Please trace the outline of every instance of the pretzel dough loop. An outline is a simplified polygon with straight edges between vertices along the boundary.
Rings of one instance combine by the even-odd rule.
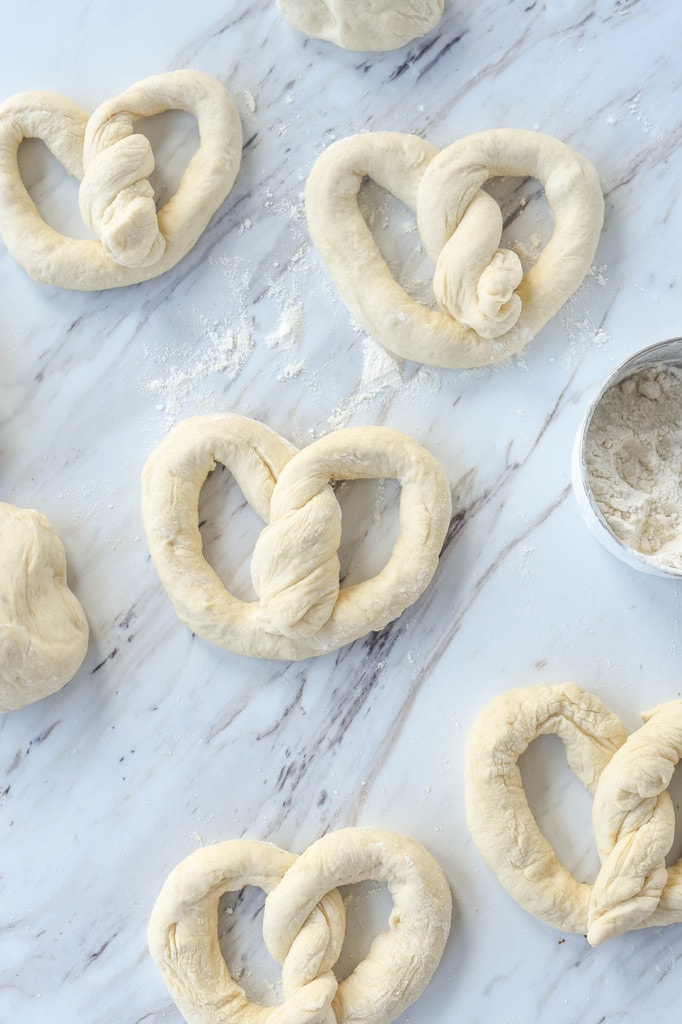
[[[414,439],[385,427],[348,428],[324,436],[300,452],[262,424],[238,415],[192,417],[176,427],[150,456],[142,474],[142,510],[151,556],[180,618],[198,634],[227,649],[250,656],[296,660],[332,651],[392,621],[423,592],[433,576],[450,519],[451,499],[447,481],[439,464]],[[232,595],[204,558],[197,510],[201,488],[209,472],[220,462],[231,470],[253,508],[268,523],[255,545],[251,577],[260,600],[246,603]],[[385,567],[374,577],[340,589],[338,549],[341,536],[341,511],[329,482],[362,478],[396,478],[401,485],[399,534]]]
[[[537,132],[495,128],[463,138],[440,152],[418,137],[389,132],[367,133],[338,141],[321,154],[309,174],[305,191],[307,219],[312,239],[354,318],[383,346],[400,357],[444,367],[472,367],[496,363],[521,350],[579,287],[594,258],[603,222],[604,204],[597,174],[587,160],[556,139]],[[433,287],[439,311],[415,301],[395,279],[360,212],[357,199],[363,178],[368,176],[416,212],[419,235],[435,268]],[[520,175],[539,179],[555,222],[551,239],[525,277],[520,259],[513,250],[500,248],[503,221],[499,205],[482,188],[490,177]]]
[[[595,697],[573,683],[551,687],[528,687],[502,695],[483,712],[473,727],[467,746],[467,811],[470,829],[478,848],[508,892],[532,914],[562,930],[585,933],[592,946],[633,929],[682,921],[682,857],[669,869],[664,862],[674,840],[675,814],[667,788],[682,753],[682,701],[669,702],[645,716],[646,724],[628,737],[620,721]],[[516,760],[536,735],[553,731],[563,739],[570,767],[594,795],[593,824],[601,866],[593,886],[578,882],[561,862],[539,829],[526,800]]]
[[[182,70],[149,77],[96,109],[91,116],[64,97],[41,91],[18,94],[0,106],[0,231],[9,251],[35,280],[65,288],[96,290],[138,283],[164,273],[189,252],[233,186],[241,161],[241,125],[234,100],[218,80],[198,71]],[[80,212],[96,238],[77,239],[64,236],[45,222],[21,179],[17,156],[22,138],[41,138],[70,174],[80,180]],[[134,121],[170,110],[179,110],[194,116],[199,130],[199,147],[190,159],[174,196],[157,211],[150,177],[155,165],[150,142],[134,130]]]
[[[441,959],[450,927],[451,897],[447,880],[435,860],[415,841],[383,830],[355,827],[328,834],[298,857],[271,844],[237,839],[197,850],[168,875],[153,909],[148,930],[149,949],[177,1006],[189,1024],[378,1024],[389,1024],[423,992]],[[249,1001],[230,973],[218,943],[218,906],[222,893],[239,890],[247,885],[257,885],[267,893],[262,927],[267,947],[282,968],[284,1002],[269,1008]],[[345,931],[345,910],[337,886],[353,884],[369,879],[386,882],[395,902],[388,929],[376,937],[367,956],[347,978],[338,983],[332,969],[341,952]]]

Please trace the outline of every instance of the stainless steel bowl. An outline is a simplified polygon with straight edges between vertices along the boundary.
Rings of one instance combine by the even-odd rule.
[[[648,367],[673,366],[682,369],[682,338],[674,338],[653,345],[641,350],[626,360],[609,376],[596,393],[583,419],[575,440],[572,456],[572,479],[573,489],[581,512],[586,523],[598,540],[614,555],[635,569],[648,573],[669,578],[682,579],[682,569],[671,568],[659,565],[643,554],[630,547],[614,534],[601,512],[593,495],[586,466],[586,440],[590,425],[596,409],[604,395],[610,388],[635,372]]]

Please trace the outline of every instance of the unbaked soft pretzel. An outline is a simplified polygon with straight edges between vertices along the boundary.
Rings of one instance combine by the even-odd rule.
[[[36,281],[71,289],[94,290],[124,286],[147,280],[168,271],[191,249],[232,188],[240,165],[242,137],[239,115],[230,93],[214,77],[194,70],[180,70],[147,78],[88,114],[70,100],[55,93],[36,91],[19,94],[0,104],[0,232],[9,251]],[[79,179],[81,215],[97,237],[83,240],[66,237],[45,223],[22,181],[17,159],[19,146],[25,138],[40,138],[70,174]],[[179,110],[194,115],[199,127],[199,146],[185,170],[175,195],[157,212],[149,177],[155,166],[149,139],[134,132],[134,121],[170,110]]]
[[[476,845],[506,890],[530,913],[564,931],[584,933],[592,946],[632,929],[682,922],[682,858],[668,869],[664,860],[674,841],[675,822],[672,801],[666,791],[682,751],[682,701],[669,701],[643,716],[645,724],[629,736],[619,719],[595,696],[572,683],[516,689],[496,698],[477,719],[467,741],[466,789],[468,823]],[[517,760],[536,736],[549,733],[557,734],[565,745],[568,763],[583,784],[594,794],[593,823],[601,867],[593,886],[578,881],[558,859],[550,843],[540,831],[527,802]]]
[[[249,840],[232,840],[197,850],[172,871],[163,886],[150,918],[148,937],[150,951],[179,1010],[189,1024],[353,1024],[389,1024],[420,996],[438,966],[447,940],[451,916],[451,892],[441,868],[419,843],[409,838],[376,828],[353,827],[326,834],[298,857],[268,843]],[[243,989],[235,982],[221,953],[218,938],[218,903],[224,892],[241,890],[246,885],[256,885],[267,893],[262,929],[268,950],[282,967],[283,1003],[268,1007],[249,1001]],[[375,937],[367,955],[344,980],[337,982],[333,972],[345,935],[345,909],[337,887],[371,880],[385,882],[394,902],[388,929]]]
[[[190,418],[178,424],[149,457],[142,474],[142,515],[152,558],[180,619],[197,634],[229,650],[254,657],[297,660],[330,652],[392,621],[423,592],[433,576],[450,519],[451,499],[447,480],[438,462],[417,442],[398,431],[383,427],[346,428],[322,437],[300,452],[271,429],[247,417],[228,414]],[[267,525],[255,545],[251,573],[259,601],[246,603],[233,596],[204,558],[198,522],[198,504],[201,487],[218,462],[230,470],[248,501]],[[387,564],[375,577],[340,589],[338,550],[341,534],[341,511],[329,482],[364,478],[397,478],[402,486],[399,517],[400,531]]]
[[[525,346],[577,289],[592,263],[602,227],[604,204],[597,173],[586,159],[555,138],[529,130],[495,129],[465,137],[440,151],[417,136],[388,132],[359,134],[335,143],[322,153],[309,174],[305,192],[307,217],[311,237],[340,293],[358,323],[388,350],[403,358],[445,367],[474,367],[502,361]],[[358,207],[358,193],[367,176],[416,211],[419,234],[435,269],[433,290],[441,311],[430,309],[413,299],[393,277]],[[526,275],[515,251],[499,248],[503,218],[497,202],[481,188],[488,179],[499,176],[531,176],[541,181],[555,223],[551,239]]]

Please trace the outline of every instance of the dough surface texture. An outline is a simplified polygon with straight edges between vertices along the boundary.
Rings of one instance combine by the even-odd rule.
[[[281,14],[293,27],[309,36],[329,41],[343,48],[359,51],[385,51],[399,48],[432,30],[441,19],[445,0],[276,0]]]
[[[51,523],[38,512],[0,502],[0,534],[2,538],[0,588],[0,712],[16,710],[59,690],[75,675],[85,656],[88,643],[88,625],[80,603],[67,586],[65,550]]]
[[[352,827],[325,835],[298,857],[271,844],[248,840],[232,840],[197,850],[169,874],[153,909],[148,930],[149,949],[175,1002],[189,1024],[389,1024],[420,996],[439,964],[449,932],[451,915],[451,893],[443,872],[427,851],[412,839],[379,829]],[[267,893],[262,929],[268,950],[282,967],[283,1004],[267,1007],[250,1001],[230,974],[218,943],[218,905],[222,893],[241,890],[246,885],[256,885]],[[369,880],[385,882],[394,903],[387,930],[376,936],[366,957],[345,980],[338,982],[332,970],[342,948],[345,932],[345,910],[337,887]]]
[[[470,830],[478,849],[509,894],[529,912],[562,931],[584,933],[592,946],[633,929],[682,922],[682,859],[667,869],[664,861],[674,841],[675,821],[673,802],[666,791],[682,752],[682,701],[671,701],[644,715],[645,724],[629,736],[618,718],[596,697],[571,684],[522,688],[499,696],[477,719],[467,741],[466,768],[467,813]],[[593,886],[578,881],[557,857],[550,843],[541,833],[526,800],[517,760],[534,738],[552,732],[564,742],[569,767],[594,796],[593,825],[601,866]]]
[[[335,143],[320,155],[309,175],[305,190],[306,212],[311,238],[353,317],[375,340],[400,357],[442,367],[465,368],[497,363],[520,351],[558,311],[579,286],[593,261],[603,223],[604,205],[597,173],[588,161],[555,138],[528,130],[494,129],[463,138],[441,151],[416,136],[388,132],[359,134]],[[390,271],[358,206],[358,194],[367,176],[414,211],[423,245],[435,268],[433,286],[438,312],[411,298]],[[500,176],[528,176],[540,180],[554,221],[552,237],[526,274],[514,250],[500,248],[503,216],[497,203],[482,187],[488,179]]]
[[[395,430],[381,427],[348,428],[328,434],[301,451],[259,422],[236,414],[193,417],[178,424],[149,457],[142,474],[142,516],[152,558],[179,618],[197,634],[230,651],[252,657],[298,660],[332,651],[394,620],[421,595],[433,576],[450,519],[451,501],[447,480],[438,462],[414,440]],[[252,560],[252,578],[259,601],[245,602],[234,597],[204,558],[198,522],[199,495],[206,478],[218,463],[230,470],[250,505],[267,524],[257,541]],[[401,484],[399,535],[386,565],[375,577],[340,589],[338,550],[341,534],[341,511],[330,482],[365,478],[396,478]]]
[[[242,137],[239,115],[230,94],[215,78],[197,71],[181,70],[147,78],[96,109],[92,116],[66,98],[53,93],[36,91],[19,94],[0,104],[0,234],[12,255],[36,281],[70,289],[97,290],[134,284],[156,277],[172,267],[192,248],[232,188],[240,166]],[[80,181],[80,213],[96,238],[80,240],[64,236],[46,223],[22,182],[17,160],[19,147],[24,138],[40,138],[70,174]],[[175,195],[157,212],[149,178],[156,164],[148,138],[134,132],[134,121],[170,110],[186,111],[197,119],[200,144],[185,170]]]

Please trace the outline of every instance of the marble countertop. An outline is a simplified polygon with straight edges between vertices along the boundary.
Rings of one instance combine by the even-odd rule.
[[[90,1024],[179,1024],[180,1018],[148,954],[145,933],[151,907],[168,872],[197,846],[239,836],[268,840],[297,853],[329,830],[357,823],[390,829],[417,838],[444,866],[456,908],[445,957],[425,994],[400,1018],[407,1023],[589,1024],[673,1019],[680,998],[682,925],[634,932],[592,950],[583,937],[559,933],[525,913],[503,892],[468,837],[464,799],[464,745],[471,723],[492,697],[513,686],[574,680],[595,693],[634,730],[642,711],[681,695],[681,584],[635,572],[599,546],[581,519],[570,485],[571,444],[593,392],[614,367],[639,347],[680,333],[682,71],[677,8],[664,0],[521,2],[446,0],[445,18],[430,36],[394,53],[357,55],[301,36],[281,21],[273,3],[81,0],[60,6],[37,0],[4,11],[0,97],[35,88],[64,93],[89,110],[150,74],[191,66],[218,76],[236,97],[244,129],[243,161],[235,188],[191,253],[175,269],[143,285],[99,293],[68,292],[34,283],[0,245],[0,324],[2,499],[44,512],[66,543],[71,584],[90,619],[91,645],[80,672],[60,693],[0,719],[0,1022]],[[390,627],[328,656],[292,664],[239,658],[195,637],[179,622],[149,559],[139,508],[139,472],[150,451],[183,417],[220,410],[257,417],[299,445],[338,426],[379,423],[410,433],[440,459],[453,489],[453,524],[435,578],[423,597]],[[440,148],[470,132],[506,125],[554,134],[588,157],[599,171],[606,201],[605,227],[592,271],[577,294],[518,357],[486,370],[441,370],[393,360],[355,328],[308,239],[301,189],[316,157],[331,141],[359,131],[386,129],[420,134]],[[569,773],[558,740],[536,742],[522,762],[531,806],[568,867],[588,880],[597,872],[589,796]],[[241,596],[250,594],[249,560],[259,523],[225,473],[216,472],[203,488],[204,550]],[[344,486],[343,570],[347,581],[375,572],[396,529],[397,487],[368,482]],[[225,905],[223,950],[252,998],[275,999],[280,972],[262,951],[262,895]],[[51,224],[82,235],[75,185],[35,141],[20,155],[25,181]],[[408,286],[424,288],[429,274],[410,212],[368,186],[378,234]],[[157,154],[156,189],[170,195],[196,138],[192,118],[175,113],[145,123]],[[531,182],[498,185],[510,242],[528,246],[548,228],[545,203]],[[367,886],[350,897],[346,969],[360,956],[391,900]]]

